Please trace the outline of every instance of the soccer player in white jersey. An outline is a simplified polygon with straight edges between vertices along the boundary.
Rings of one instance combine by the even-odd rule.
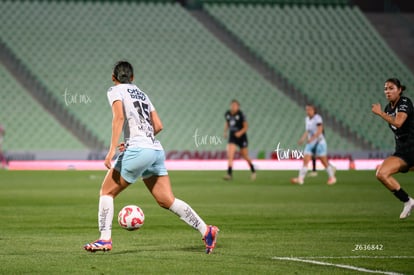
[[[113,115],[111,144],[104,163],[109,170],[103,181],[100,191],[98,221],[100,236],[98,240],[84,245],[84,249],[91,252],[102,251],[110,251],[112,247],[111,231],[114,212],[114,199],[117,195],[141,176],[146,186],[160,206],[173,212],[189,225],[200,232],[206,247],[206,253],[210,254],[215,247],[216,239],[219,229],[215,226],[207,225],[187,203],[175,197],[172,191],[170,180],[164,163],[165,155],[162,145],[155,137],[163,128],[162,123],[148,96],[132,83],[134,77],[132,65],[126,61],[120,61],[115,64],[112,76],[112,80],[115,85],[109,89],[107,94]],[[117,148],[122,151],[112,167],[111,161],[115,155]],[[125,142],[118,143],[123,129]]]
[[[327,146],[326,141],[324,136],[323,121],[321,116],[317,114],[315,106],[307,103],[306,108],[307,116],[305,120],[306,124],[306,129],[304,133],[298,142],[299,145],[304,143],[306,140],[306,145],[304,150],[303,167],[299,170],[299,174],[297,178],[292,178],[290,183],[297,184],[303,184],[308,168],[308,164],[311,160],[313,155],[321,161],[327,172],[329,177],[327,183],[327,184],[331,185],[336,183],[335,173],[335,169],[329,163],[327,157]]]

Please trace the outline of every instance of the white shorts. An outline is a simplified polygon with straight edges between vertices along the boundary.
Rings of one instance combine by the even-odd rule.
[[[317,157],[326,156],[327,154],[327,145],[325,141],[324,140],[317,143],[310,144],[306,144],[304,151],[304,155],[313,155]]]
[[[115,162],[114,167],[128,183],[132,183],[136,182],[139,177],[148,178],[154,175],[157,176],[161,176],[168,175],[168,173],[164,163],[165,159],[165,154],[163,150],[157,150],[145,148],[127,148],[124,152],[119,155]]]

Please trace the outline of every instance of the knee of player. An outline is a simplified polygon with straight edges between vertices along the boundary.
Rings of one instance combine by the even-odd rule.
[[[169,209],[172,205],[174,201],[174,197],[173,199],[168,198],[164,198],[162,199],[157,199],[157,202],[159,206],[165,209]]]
[[[382,182],[386,180],[387,177],[388,179],[389,173],[385,172],[387,171],[381,167],[376,171],[376,178],[380,181]]]

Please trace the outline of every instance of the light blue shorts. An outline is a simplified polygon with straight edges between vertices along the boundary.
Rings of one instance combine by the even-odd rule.
[[[304,155],[313,155],[319,157],[328,155],[327,154],[327,145],[325,141],[322,141],[316,144],[306,144],[304,151]]]
[[[161,176],[168,175],[168,173],[164,163],[165,159],[165,154],[163,150],[157,150],[145,148],[126,148],[128,149],[119,155],[115,162],[114,169],[118,171],[121,175],[128,183],[132,183],[136,182],[139,177],[146,178],[153,176]]]

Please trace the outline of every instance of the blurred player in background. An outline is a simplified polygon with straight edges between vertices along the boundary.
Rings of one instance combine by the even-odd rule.
[[[4,169],[7,168],[7,160],[3,152],[2,147],[3,142],[5,134],[5,130],[3,126],[1,124],[0,126],[0,164],[1,164],[0,168]]]
[[[317,114],[315,106],[308,104],[306,106],[306,112],[307,116],[305,120],[306,125],[306,129],[304,133],[298,142],[299,145],[303,144],[306,140],[306,144],[304,152],[303,165],[301,169],[299,170],[299,174],[297,178],[292,178],[291,181],[294,184],[304,184],[304,179],[308,170],[308,165],[311,160],[313,155],[318,159],[319,159],[325,168],[328,174],[328,179],[327,184],[331,185],[336,183],[335,168],[329,164],[327,157],[327,146],[324,134],[323,121],[321,116]]]
[[[117,195],[141,176],[146,186],[160,206],[173,212],[189,225],[200,232],[206,247],[206,253],[210,254],[215,247],[218,230],[217,226],[208,226],[187,203],[175,197],[172,191],[170,180],[164,163],[165,155],[162,145],[155,137],[163,128],[162,123],[148,96],[135,85],[131,83],[134,79],[133,68],[131,64],[125,61],[119,61],[113,69],[112,80],[115,85],[108,90],[107,95],[113,114],[111,144],[104,163],[109,170],[102,184],[100,192],[98,220],[99,228],[101,234],[99,239],[85,245],[84,249],[91,252],[100,251],[108,251],[112,249],[111,231],[114,212],[114,199]],[[117,147],[121,152],[112,168],[111,161],[115,155]],[[124,138],[127,142],[119,144],[122,130],[124,130]]]
[[[232,180],[233,170],[232,172],[234,156],[238,146],[239,147],[241,156],[246,160],[250,168],[251,172],[251,180],[256,180],[256,174],[254,166],[248,154],[248,141],[247,136],[248,124],[246,118],[240,109],[240,103],[235,99],[231,101],[230,109],[225,114],[224,136],[226,139],[228,135],[227,155],[228,157],[228,166],[227,175],[223,178],[226,180]]]
[[[393,131],[396,145],[394,154],[385,159],[376,172],[376,178],[404,204],[403,210],[400,215],[400,219],[404,219],[408,217],[414,207],[414,201],[401,187],[393,175],[399,172],[407,172],[414,169],[414,109],[412,101],[408,97],[403,96],[403,92],[406,88],[401,84],[399,80],[395,78],[391,78],[386,81],[384,87],[384,91],[386,98],[389,102],[385,107],[383,112],[380,103],[372,104],[372,112],[380,117],[388,123],[391,130]]]

